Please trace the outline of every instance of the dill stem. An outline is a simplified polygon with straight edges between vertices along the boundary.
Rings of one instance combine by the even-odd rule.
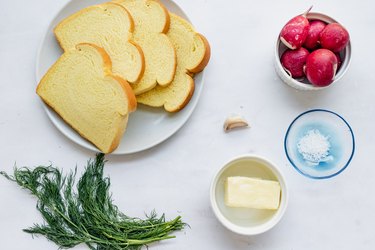
[[[129,245],[143,245],[167,239],[175,238],[175,236],[166,236],[164,237],[157,237],[146,240],[140,240],[132,239],[128,239]]]
[[[90,239],[94,239],[94,242],[97,243],[107,243],[101,239],[90,234],[84,226],[83,227],[84,231],[74,223],[62,213],[54,206],[55,207],[53,207],[56,212],[59,213],[60,216],[64,218],[65,222],[66,221],[74,227],[83,233],[86,237]]]
[[[167,239],[175,238],[175,236],[174,236],[154,237],[146,240],[128,239],[118,238],[120,237],[115,237],[106,233],[107,232],[103,232],[103,234],[107,237],[118,241],[122,241],[123,243],[118,244],[121,245],[143,245],[148,244],[153,242],[162,240]]]

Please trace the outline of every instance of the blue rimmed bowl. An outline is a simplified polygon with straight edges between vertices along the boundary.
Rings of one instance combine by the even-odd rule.
[[[355,139],[353,131],[350,125],[343,117],[336,113],[328,110],[320,109],[313,109],[305,112],[297,116],[292,122],[286,132],[284,143],[284,147],[287,158],[295,169],[304,176],[315,179],[324,179],[333,177],[345,170],[352,160],[355,150]],[[307,145],[308,148],[319,152],[322,147],[319,143],[324,144],[323,147],[326,152],[320,160],[311,161],[311,159],[301,147],[302,141],[308,141],[315,145]],[[312,138],[307,137],[313,134]]]

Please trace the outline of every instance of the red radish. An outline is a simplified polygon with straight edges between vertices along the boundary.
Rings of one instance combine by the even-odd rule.
[[[304,66],[307,58],[309,54],[308,50],[302,47],[296,50],[287,50],[282,54],[281,59],[281,63],[288,73],[294,78],[300,78],[304,76],[305,75],[303,69]]]
[[[319,40],[321,32],[323,31],[327,24],[322,21],[318,20],[315,20],[310,22],[310,26],[309,28],[307,37],[304,43],[304,47],[311,50],[317,48],[318,44],[319,44]]]
[[[333,81],[337,68],[337,60],[336,56],[332,51],[325,49],[319,49],[312,52],[308,57],[306,63],[305,69],[305,73],[309,82],[318,87],[322,87],[330,85]]]
[[[309,26],[309,22],[307,18],[306,17],[307,13],[311,10],[312,6],[306,11],[306,12],[301,15],[295,17],[288,21],[281,31],[280,35],[280,39],[282,43],[286,46],[291,49],[296,49],[300,48],[305,41],[308,33]]]
[[[330,25],[329,23],[321,33],[320,38],[320,42],[323,48],[325,48],[330,50],[334,52],[339,52],[345,48],[349,41],[349,34],[347,30],[341,25],[337,23],[331,23]]]

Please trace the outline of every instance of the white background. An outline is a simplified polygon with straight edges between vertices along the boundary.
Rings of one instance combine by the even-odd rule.
[[[375,204],[374,185],[375,173],[374,162],[375,94],[374,57],[373,46],[375,42],[375,6],[373,1],[269,1],[177,0],[199,31],[207,37],[211,44],[212,54],[210,63],[206,70],[205,86],[196,110],[182,129],[167,141],[149,150],[137,154],[121,156],[109,156],[105,174],[111,176],[113,197],[122,211],[132,216],[140,216],[154,209],[170,218],[179,215],[192,227],[176,234],[176,239],[152,245],[152,249],[264,249],[290,250],[309,249],[375,249]],[[67,0],[1,0],[0,23],[0,169],[11,172],[15,163],[19,166],[32,166],[52,163],[67,170],[77,166],[81,171],[87,160],[96,154],[75,144],[61,134],[50,122],[35,91],[35,63],[38,46],[50,21]],[[209,185],[214,174],[224,162],[237,155],[250,152],[266,156],[277,164],[286,177],[290,192],[289,206],[281,222],[272,230],[262,235],[251,237],[238,236],[223,228],[211,211],[209,201]],[[286,21],[308,8],[313,2],[315,11],[327,14],[340,21],[350,32],[353,52],[351,65],[347,73],[338,84],[320,92],[299,92],[282,83],[273,70],[273,53],[275,38]],[[353,161],[341,175],[329,180],[311,180],[298,174],[287,161],[283,148],[284,135],[289,124],[298,114],[312,108],[325,108],[339,113],[350,123],[355,133],[357,148]],[[0,249],[31,250],[57,249],[57,246],[42,237],[35,239],[20,230],[42,220],[35,208],[36,200],[12,183],[0,177]],[[225,134],[222,129],[223,120],[232,113],[242,114],[250,123],[252,128]],[[76,249],[86,249],[83,245]]]

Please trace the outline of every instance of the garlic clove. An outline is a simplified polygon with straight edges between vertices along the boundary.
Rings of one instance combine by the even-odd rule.
[[[231,130],[235,128],[249,127],[249,125],[247,121],[244,118],[240,116],[231,116],[226,119],[224,123],[224,130],[225,132],[229,132]]]

